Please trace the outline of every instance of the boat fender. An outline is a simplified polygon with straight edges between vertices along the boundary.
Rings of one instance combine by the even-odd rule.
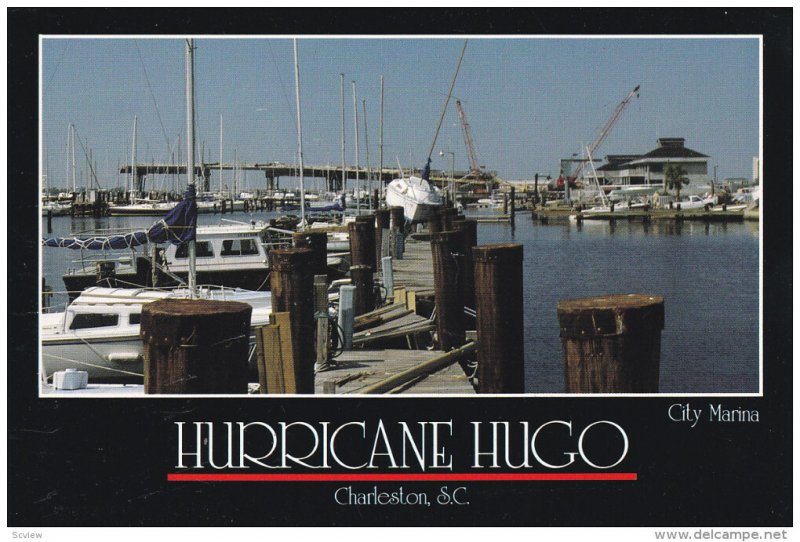
[[[111,353],[106,356],[107,361],[113,362],[124,363],[128,363],[139,362],[143,360],[142,355],[137,353]]]

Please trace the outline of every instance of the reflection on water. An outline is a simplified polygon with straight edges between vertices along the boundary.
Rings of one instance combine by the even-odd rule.
[[[505,224],[480,224],[478,231],[479,243],[514,242],[524,244],[526,391],[530,393],[562,393],[564,388],[562,354],[556,312],[558,300],[613,293],[645,293],[665,296],[666,321],[662,339],[660,391],[668,393],[757,392],[759,379],[758,278],[759,231],[757,223],[719,223],[655,221],[649,223],[621,221],[594,221],[541,225],[530,220],[527,214],[518,213],[515,230]],[[149,227],[157,219],[150,217],[75,218],[53,217],[54,236],[89,229]],[[43,249],[43,269],[47,284],[58,290],[63,289],[62,275],[81,252],[63,249]],[[276,215],[262,212],[252,215],[240,213],[225,216],[236,220],[265,219]],[[218,223],[220,215],[199,215],[200,224]]]

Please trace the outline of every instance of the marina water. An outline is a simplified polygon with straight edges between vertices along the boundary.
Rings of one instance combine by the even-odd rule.
[[[558,300],[614,293],[643,293],[665,297],[665,326],[661,338],[660,393],[755,393],[759,391],[759,225],[752,223],[663,222],[657,223],[591,221],[545,225],[532,222],[526,213],[519,213],[514,230],[508,224],[479,224],[478,244],[512,242],[524,244],[524,288],[526,393],[564,393],[563,355],[556,312]],[[94,229],[129,229],[150,227],[158,218],[156,217],[53,218],[53,236]],[[81,252],[43,247],[43,273],[48,285],[56,291],[64,290],[62,275]],[[279,213],[228,213],[224,218],[241,221],[265,220]],[[199,224],[219,223],[220,215],[198,215]],[[52,304],[64,303],[64,296],[55,296]],[[42,233],[46,236],[46,220],[42,220]]]

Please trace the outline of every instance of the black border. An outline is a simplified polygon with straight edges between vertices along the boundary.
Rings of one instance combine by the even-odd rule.
[[[618,9],[394,10],[310,9],[303,10],[49,9],[8,9],[8,177],[10,185],[8,215],[9,260],[8,429],[8,524],[17,526],[370,525],[628,526],[789,526],[792,521],[792,315],[789,300],[792,294],[792,130],[792,9]],[[140,34],[395,33],[401,28],[404,33],[453,34],[764,34],[764,179],[780,188],[765,199],[763,231],[764,255],[764,397],[718,400],[686,399],[693,403],[721,402],[761,411],[759,424],[717,426],[694,432],[666,421],[666,410],[673,398],[620,399],[514,398],[291,400],[274,399],[40,400],[33,375],[37,372],[38,248],[34,232],[38,231],[37,159],[38,139],[38,34]],[[172,421],[215,420],[376,420],[379,415],[386,421],[452,419],[461,427],[469,420],[527,420],[572,419],[579,423],[601,419],[614,419],[628,430],[632,442],[628,469],[639,473],[638,482],[468,483],[472,506],[457,508],[343,508],[332,505],[330,484],[167,484],[166,473],[172,471],[176,443]]]

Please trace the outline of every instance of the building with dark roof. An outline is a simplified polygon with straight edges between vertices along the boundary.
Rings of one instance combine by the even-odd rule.
[[[598,180],[601,184],[610,185],[664,185],[664,172],[668,165],[675,167],[681,167],[686,173],[690,186],[703,185],[709,183],[708,170],[709,156],[685,147],[685,138],[659,138],[655,149],[643,155],[606,155],[606,163],[597,169]]]

